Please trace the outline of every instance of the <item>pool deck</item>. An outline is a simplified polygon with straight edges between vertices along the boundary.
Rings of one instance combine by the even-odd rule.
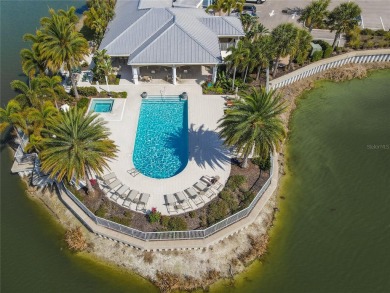
[[[128,85],[124,86],[112,86],[111,91],[128,91],[128,99],[115,99],[113,112],[100,114],[106,121],[111,133],[110,137],[118,146],[117,158],[109,163],[111,170],[106,172],[114,172],[119,180],[131,188],[143,193],[149,193],[151,196],[145,210],[149,210],[153,207],[165,215],[169,215],[165,204],[164,195],[182,191],[195,184],[204,175],[221,177],[220,182],[224,184],[229,176],[231,168],[230,161],[230,153],[223,145],[216,132],[218,121],[223,115],[225,101],[221,95],[203,95],[200,85],[168,85],[164,86],[158,85]],[[142,98],[140,93],[145,92],[152,96],[159,96],[165,88],[165,95],[179,95],[183,92],[187,92],[188,96],[189,150],[189,162],[183,171],[173,177],[165,179],[156,179],[145,176],[140,173],[134,177],[127,172],[135,167],[132,159]],[[130,209],[136,210],[136,204],[132,203]],[[199,208],[194,203],[190,201],[193,209]],[[180,210],[171,214],[179,214],[185,211]],[[203,196],[205,203],[211,200]],[[118,204],[122,204],[124,200],[118,199]]]

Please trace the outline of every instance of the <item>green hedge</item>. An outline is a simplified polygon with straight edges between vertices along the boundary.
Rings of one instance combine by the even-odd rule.
[[[77,90],[80,96],[97,96],[98,94],[98,92],[96,88],[91,86],[92,87],[77,87]],[[71,88],[70,94],[73,96],[75,96],[73,88]]]
[[[315,40],[314,43],[319,44],[321,47],[323,51],[323,54],[322,58],[327,58],[331,56],[333,52],[333,48],[330,44],[325,41],[321,40]]]
[[[323,53],[322,51],[315,51],[312,56],[311,59],[312,62],[314,62],[318,61],[322,59]]]
[[[80,108],[87,108],[89,103],[89,99],[84,97],[80,99],[77,103],[77,107]]]

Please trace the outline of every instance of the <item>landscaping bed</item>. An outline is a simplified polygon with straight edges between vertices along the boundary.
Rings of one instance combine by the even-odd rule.
[[[206,205],[196,210],[175,216],[165,216],[160,214],[160,212],[154,209],[145,214],[135,212],[123,207],[107,198],[97,185],[95,185],[95,196],[87,195],[86,190],[81,189],[77,191],[73,186],[66,185],[96,216],[110,220],[145,232],[189,230],[204,229],[248,206],[270,176],[269,169],[269,160],[264,164],[255,160],[249,161],[249,167],[244,169],[240,167],[238,160],[233,159],[231,173],[226,185],[216,198]],[[264,169],[268,170],[260,170],[259,164]]]

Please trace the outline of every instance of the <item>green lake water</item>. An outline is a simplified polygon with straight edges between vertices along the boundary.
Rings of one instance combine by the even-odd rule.
[[[228,287],[223,281],[210,288],[214,292],[390,292],[390,169],[390,98],[390,71],[375,72],[367,79],[341,83],[321,83],[320,87],[307,94],[300,102],[291,123],[292,130],[288,144],[288,159],[289,171],[283,182],[281,189],[280,211],[271,234],[269,252],[262,263],[256,262],[244,273],[237,277],[234,287]],[[1,292],[157,292],[156,288],[142,278],[69,253],[63,247],[62,239],[64,231],[41,206],[25,196],[23,187],[17,175],[11,175],[9,171],[11,166],[10,151],[2,146],[1,151]],[[1,41],[1,107],[14,95],[8,85],[12,79],[21,78],[19,52],[24,45],[21,36],[27,32],[33,32],[38,25],[39,18],[47,14],[47,7],[64,8],[73,4],[80,8],[84,2],[38,1],[0,1]]]

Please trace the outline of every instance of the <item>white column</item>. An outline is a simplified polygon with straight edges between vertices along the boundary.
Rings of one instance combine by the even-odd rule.
[[[137,67],[133,67],[132,65],[132,69],[133,79],[134,84],[138,84],[138,69]]]
[[[380,56],[378,55],[376,55],[375,60],[376,63],[378,61]]]
[[[172,67],[172,80],[174,85],[176,85],[176,67],[174,64]]]
[[[218,67],[216,64],[213,68],[212,77],[212,82],[215,83],[217,78],[217,73]]]

